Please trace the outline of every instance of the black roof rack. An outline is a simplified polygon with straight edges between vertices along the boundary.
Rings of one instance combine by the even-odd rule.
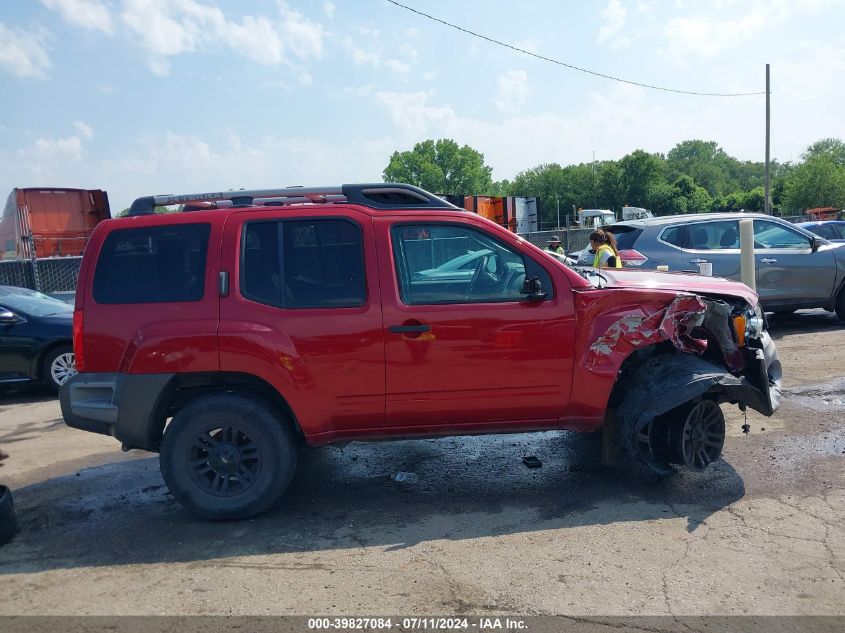
[[[367,183],[325,187],[293,187],[274,189],[229,191],[192,194],[148,196],[136,199],[131,205],[128,216],[153,215],[156,206],[179,205],[195,205],[191,210],[198,210],[198,203],[215,203],[207,208],[218,208],[216,203],[226,201],[225,207],[299,204],[353,203],[376,209],[394,209],[398,207],[436,209],[461,209],[431,193],[412,185],[397,183]]]

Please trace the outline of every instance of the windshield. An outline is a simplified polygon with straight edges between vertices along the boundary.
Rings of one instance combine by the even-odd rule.
[[[73,306],[62,301],[38,292],[20,288],[3,288],[0,292],[0,304],[14,312],[19,312],[25,315],[40,317],[59,315],[72,315]]]

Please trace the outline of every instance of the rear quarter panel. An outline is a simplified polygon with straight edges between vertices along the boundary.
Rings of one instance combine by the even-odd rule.
[[[217,286],[220,246],[225,214],[213,212],[168,215],[167,224],[186,224],[209,223],[210,230],[204,279],[204,292],[201,300],[188,302],[120,304],[99,304],[94,299],[93,286],[96,264],[107,236],[112,230],[162,225],[160,216],[142,216],[104,221],[97,226],[84,254],[76,298],[76,308],[83,310],[83,343],[86,372],[120,372],[134,374],[203,371],[218,371],[219,365],[216,336],[219,317],[219,300]]]

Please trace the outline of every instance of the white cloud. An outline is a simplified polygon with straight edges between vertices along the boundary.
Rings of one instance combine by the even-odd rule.
[[[359,37],[346,37],[343,41],[343,46],[349,54],[355,66],[369,66],[376,69],[386,68],[400,75],[405,76],[409,75],[418,56],[417,50],[406,42],[394,48],[406,61],[393,57],[386,57],[380,42],[380,30],[367,26],[358,27]],[[367,42],[366,47],[362,46],[359,42]]]
[[[378,182],[396,143],[388,138],[367,140],[355,139],[330,144],[312,137],[265,137],[249,144],[230,129],[202,136],[169,131],[138,140],[116,160],[104,161],[98,166],[98,176],[108,183],[109,196],[115,211],[125,207],[136,197],[159,193],[180,193],[238,188],[262,188],[309,185],[341,184],[345,182]]]
[[[86,140],[91,140],[93,137],[93,128],[88,124],[83,121],[76,120],[73,124],[75,128],[79,131]]]
[[[520,70],[509,70],[498,77],[497,83],[498,87],[498,92],[495,100],[495,104],[498,110],[502,112],[514,112],[519,110],[526,102],[529,90],[527,72]]]
[[[322,9],[324,14],[330,19],[333,19],[336,8],[335,4],[332,2],[324,2]]]
[[[411,66],[400,61],[395,59],[389,59],[384,62],[385,67],[389,68],[391,70],[400,74],[405,75],[409,74],[411,70]]]
[[[133,32],[142,48],[149,54],[148,65],[155,74],[163,75],[170,72],[170,57],[225,45],[236,53],[262,65],[292,64],[291,56],[302,60],[322,57],[324,30],[320,24],[310,21],[297,12],[280,5],[278,20],[263,16],[243,16],[240,21],[228,20],[220,8],[204,4],[195,0],[124,0],[121,21]]]
[[[99,0],[40,0],[41,4],[52,10],[57,11],[65,21],[70,24],[92,30],[98,30],[109,34],[113,32],[112,16],[108,7]]]
[[[82,140],[77,136],[62,138],[41,138],[37,139],[31,148],[23,152],[23,156],[29,156],[56,161],[68,160],[73,161],[81,160],[82,154]]]
[[[842,0],[717,0],[715,7],[709,7],[697,14],[691,13],[670,19],[664,23],[663,34],[667,42],[665,53],[681,60],[687,56],[696,56],[702,59],[711,59],[723,54],[730,54],[735,48],[746,45],[753,38],[771,31],[776,27],[790,24],[790,20],[803,16],[813,15],[832,6],[842,6]],[[701,5],[695,4],[696,9]]]
[[[762,139],[747,133],[750,123],[759,121],[759,102],[752,100],[740,102],[667,98],[655,99],[652,92],[633,86],[618,85],[609,90],[583,95],[580,109],[570,114],[545,113],[481,119],[463,115],[448,105],[440,104],[432,92],[379,92],[376,101],[387,113],[395,127],[399,148],[411,146],[421,139],[446,137],[475,148],[484,154],[486,162],[494,168],[494,179],[512,178],[521,171],[545,163],[556,162],[563,165],[590,162],[594,150],[598,160],[618,159],[637,148],[664,153],[683,140],[697,138],[716,140],[731,154],[743,160],[762,160]]]
[[[50,67],[50,59],[45,47],[47,36],[46,32],[37,30],[29,32],[19,29],[10,29],[0,22],[0,68],[15,75],[23,77],[32,77],[45,80],[47,76],[46,70]]]
[[[599,30],[598,41],[600,43],[610,40],[620,32],[624,26],[627,13],[626,9],[622,6],[619,0],[610,0],[604,9],[601,14],[604,19],[604,23]]]

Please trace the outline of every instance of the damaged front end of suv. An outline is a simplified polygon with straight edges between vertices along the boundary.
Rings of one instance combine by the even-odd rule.
[[[663,296],[662,307],[657,296],[645,291],[650,298],[635,311],[621,309],[613,321],[593,329],[593,339],[585,344],[582,360],[585,369],[600,376],[616,373],[604,423],[605,446],[604,461],[612,464],[619,449],[632,454],[657,473],[665,474],[677,466],[701,471],[720,457],[725,439],[725,419],[719,404],[737,404],[742,411],[749,407],[769,417],[779,407],[782,370],[774,343],[766,330],[766,321],[755,295],[742,285],[722,280],[712,280],[720,285],[718,294],[675,290],[672,300],[666,303],[666,289],[658,290]],[[626,295],[634,284],[625,283],[626,288],[601,288],[611,296],[617,292]],[[706,285],[711,282],[696,280],[694,285]]]

